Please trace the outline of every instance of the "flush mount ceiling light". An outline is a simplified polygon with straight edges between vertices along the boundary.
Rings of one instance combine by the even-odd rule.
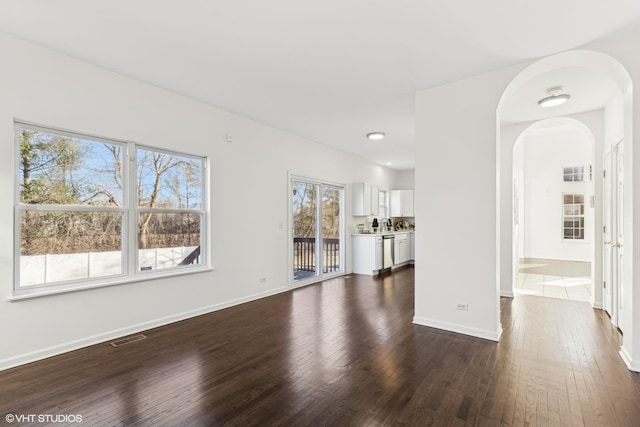
[[[384,138],[385,134],[384,132],[371,132],[366,135],[368,139],[373,140],[380,140]]]
[[[561,93],[563,87],[559,86],[557,87],[552,87],[547,90],[548,96],[539,100],[538,103],[541,107],[552,107],[557,106],[563,104],[569,100],[571,96],[565,93]]]

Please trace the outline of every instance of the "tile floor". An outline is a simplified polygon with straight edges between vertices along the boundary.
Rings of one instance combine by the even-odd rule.
[[[589,302],[591,298],[591,285],[592,281],[590,275],[591,263],[582,262],[536,259],[521,259],[519,271],[515,283],[515,293]]]

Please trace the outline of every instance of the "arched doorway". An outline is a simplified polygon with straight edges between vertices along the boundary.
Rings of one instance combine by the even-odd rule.
[[[499,249],[499,275],[501,296],[513,296],[513,281],[516,264],[514,259],[513,194],[513,147],[519,135],[528,127],[539,120],[555,117],[566,117],[591,116],[581,120],[595,134],[593,171],[594,179],[595,230],[603,230],[603,182],[600,178],[603,173],[603,157],[615,146],[616,153],[624,151],[624,141],[632,141],[631,133],[632,83],[628,73],[621,64],[607,55],[590,51],[572,51],[545,58],[531,65],[517,75],[506,88],[500,100],[497,110],[497,181],[499,205],[499,218],[497,242]],[[604,239],[602,231],[594,233],[594,260],[592,272],[594,283],[593,308],[603,308],[605,301],[603,284],[608,267],[602,263],[608,249],[605,244],[609,242],[613,252],[610,258],[619,260],[614,268],[621,301],[626,301],[618,316],[611,316],[617,326],[632,337],[633,307],[630,297],[627,302],[623,295],[630,295],[633,284],[633,272],[630,262],[623,263],[623,254],[632,252],[632,229],[623,226],[632,224],[633,206],[631,182],[632,156],[618,156],[617,161],[618,178],[627,184],[611,186],[616,189],[619,202],[619,229],[626,228],[624,240],[627,247],[623,249],[622,240],[611,242]],[[578,102],[547,110],[540,109],[536,102],[552,86],[562,86]],[[623,343],[621,354],[629,366],[630,359]]]

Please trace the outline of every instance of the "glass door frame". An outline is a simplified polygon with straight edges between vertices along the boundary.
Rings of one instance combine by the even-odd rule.
[[[311,178],[301,175],[288,173],[287,195],[288,227],[288,259],[287,264],[289,281],[290,287],[299,287],[314,283],[331,278],[341,276],[345,274],[346,270],[345,266],[346,260],[345,254],[346,250],[346,223],[345,204],[346,184]],[[294,277],[294,251],[293,238],[294,224],[292,196],[294,187],[293,181],[298,181],[312,184],[318,188],[316,211],[316,221],[315,240],[320,244],[316,244],[315,257],[315,264],[316,274],[307,278],[301,279],[296,281]],[[324,273],[324,267],[322,225],[322,186],[327,186],[340,189],[339,238],[339,257],[340,269],[336,271],[328,273]]]

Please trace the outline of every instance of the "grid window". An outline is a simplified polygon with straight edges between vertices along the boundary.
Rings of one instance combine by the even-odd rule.
[[[563,194],[563,240],[584,240],[585,236],[585,213],[584,194]]]
[[[587,169],[585,166],[575,166],[573,167],[563,167],[563,182],[580,182],[591,181],[592,167],[589,165]]]
[[[388,192],[386,191],[379,190],[379,211],[378,216],[381,218],[388,218]]]
[[[15,209],[16,259],[14,295],[48,293],[54,290],[70,290],[131,280],[146,274],[161,274],[168,271],[181,272],[203,265],[205,217],[204,186],[205,158],[156,150],[128,143],[72,133],[16,122],[18,187]]]

